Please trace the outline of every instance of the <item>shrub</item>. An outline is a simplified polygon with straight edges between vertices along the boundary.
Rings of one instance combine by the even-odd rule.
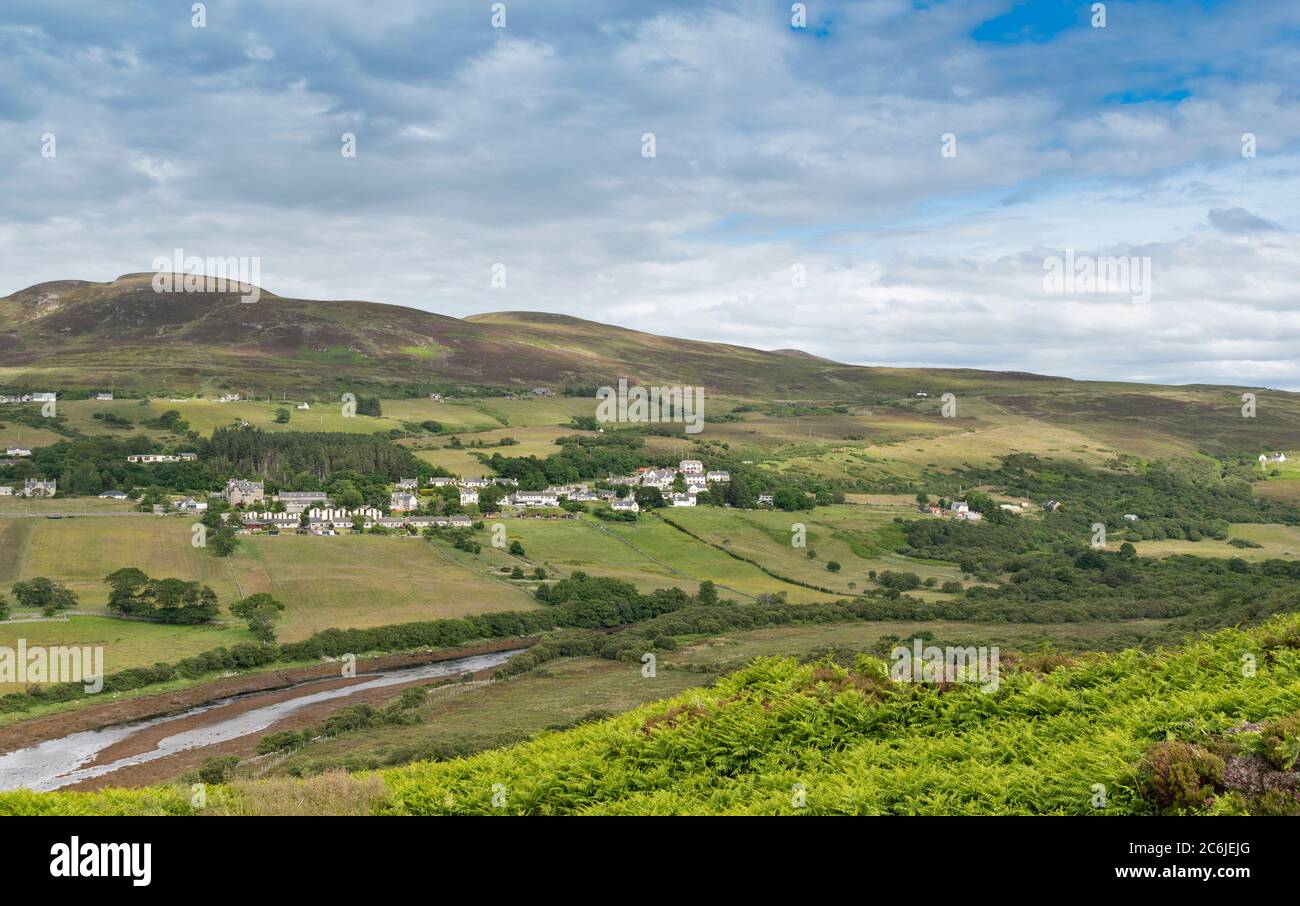
[[[1199,809],[1208,805],[1216,792],[1222,789],[1225,764],[1220,757],[1199,746],[1177,741],[1155,743],[1148,749],[1139,771],[1142,796],[1163,809],[1178,812]]]

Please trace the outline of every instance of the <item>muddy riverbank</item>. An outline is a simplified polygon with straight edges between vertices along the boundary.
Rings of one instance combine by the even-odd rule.
[[[326,677],[306,676],[298,670],[294,685],[229,696],[159,716],[70,733],[0,754],[0,790],[24,787],[37,790],[70,789],[142,785],[168,779],[216,754],[252,755],[260,738],[270,732],[315,725],[343,706],[392,700],[407,688],[424,685],[444,686],[467,674],[481,681],[522,649],[516,640],[512,647],[469,654],[466,649],[421,656],[416,663],[359,663],[355,676],[339,677],[337,663]]]
[[[165,693],[106,702],[68,711],[20,721],[0,728],[0,755],[75,733],[175,714],[212,702],[241,695],[285,689],[308,681],[338,679],[341,684],[346,682],[340,675],[340,662],[324,662],[318,665],[266,671],[224,678],[188,688]],[[537,642],[536,638],[504,640],[468,647],[430,652],[415,652],[359,659],[356,665],[357,673],[370,673],[529,647]]]

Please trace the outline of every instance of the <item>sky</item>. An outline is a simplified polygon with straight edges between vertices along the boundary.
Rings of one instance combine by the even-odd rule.
[[[1027,371],[1094,379],[1300,387],[1300,3],[1196,0],[1104,3],[1048,0],[806,2],[755,0],[677,2],[212,0],[203,7],[167,0],[4,0],[0,23],[0,294],[55,279],[109,280],[174,255],[259,257],[262,286],[282,296],[391,302],[455,316],[510,309],[557,312],[671,336],[808,352],[857,364]]]

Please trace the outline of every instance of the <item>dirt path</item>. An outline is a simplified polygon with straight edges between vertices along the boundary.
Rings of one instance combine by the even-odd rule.
[[[0,728],[0,754],[79,732],[171,714],[229,697],[278,690],[310,680],[340,679],[340,662],[315,666],[276,670],[230,677],[163,694],[120,700],[22,721]],[[357,660],[357,673],[413,666],[530,646],[538,642],[536,638],[506,640],[458,649],[400,654]],[[349,696],[338,701],[331,710],[362,699]]]

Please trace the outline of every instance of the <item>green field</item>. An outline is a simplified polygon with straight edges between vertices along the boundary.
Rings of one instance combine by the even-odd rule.
[[[0,622],[0,646],[15,648],[21,638],[29,646],[103,646],[103,669],[108,673],[131,667],[147,666],[160,661],[173,661],[218,647],[251,641],[252,637],[243,625],[175,626],[99,616],[72,615],[64,621]],[[21,684],[0,683],[0,695],[23,690]]]
[[[526,609],[536,605],[523,589],[489,574],[485,565],[475,570],[446,553],[448,547],[421,539],[374,536],[311,537],[290,535],[246,537],[228,562],[191,546],[190,520],[173,517],[88,517],[75,519],[0,518],[0,582],[44,576],[61,580],[80,596],[79,610],[104,611],[108,600],[104,576],[123,566],[136,566],[155,578],[176,577],[212,586],[223,606],[254,592],[270,592],[287,605],[278,633],[283,640],[294,640],[328,627],[353,627],[460,616],[489,611]]]
[[[0,517],[10,515],[29,515],[33,516],[77,514],[116,515],[139,514],[131,500],[102,499],[97,497],[59,497],[50,499],[13,497],[0,497]]]
[[[266,591],[287,605],[278,636],[288,642],[327,628],[360,627],[465,616],[476,613],[529,609],[537,605],[520,587],[488,575],[485,569],[471,569],[448,554],[446,545],[429,543],[423,539],[374,536],[318,537],[284,535],[247,537],[230,560],[242,595]]]
[[[535,456],[542,459],[561,450],[555,444],[556,438],[572,436],[592,436],[593,432],[555,426],[505,428],[476,433],[460,438],[466,444],[480,441],[486,444],[495,444],[508,437],[519,443],[508,446],[491,446],[485,449],[453,448],[448,443],[449,437],[440,437],[403,440],[401,444],[408,447],[422,460],[462,477],[477,477],[496,474],[491,468],[482,463],[478,457],[499,454],[505,457],[518,457]]]
[[[223,602],[235,601],[235,585],[229,568],[225,562],[191,546],[191,520],[175,517],[124,516],[120,517],[84,517],[73,519],[0,519],[0,524],[12,522],[34,523],[17,578],[50,577],[64,583],[80,596],[79,610],[104,610],[109,592],[103,580],[110,573],[125,566],[137,566],[158,579],[171,577],[200,581],[214,589]]]
[[[1262,560],[1274,558],[1293,559],[1300,557],[1300,527],[1294,526],[1262,524],[1235,524],[1230,527],[1229,539],[1239,538],[1259,544],[1259,548],[1239,548],[1225,541],[1210,539],[1194,542],[1180,539],[1176,540],[1146,541],[1136,542],[1135,546],[1141,556],[1166,556],[1174,554],[1183,554],[1205,557],[1239,558],[1247,560]],[[1112,549],[1118,549],[1119,541],[1107,545]]]
[[[29,449],[34,449],[55,443],[62,438],[54,431],[44,428],[38,428],[4,419],[3,408],[0,408],[0,443],[0,455],[6,447],[19,447]]]

